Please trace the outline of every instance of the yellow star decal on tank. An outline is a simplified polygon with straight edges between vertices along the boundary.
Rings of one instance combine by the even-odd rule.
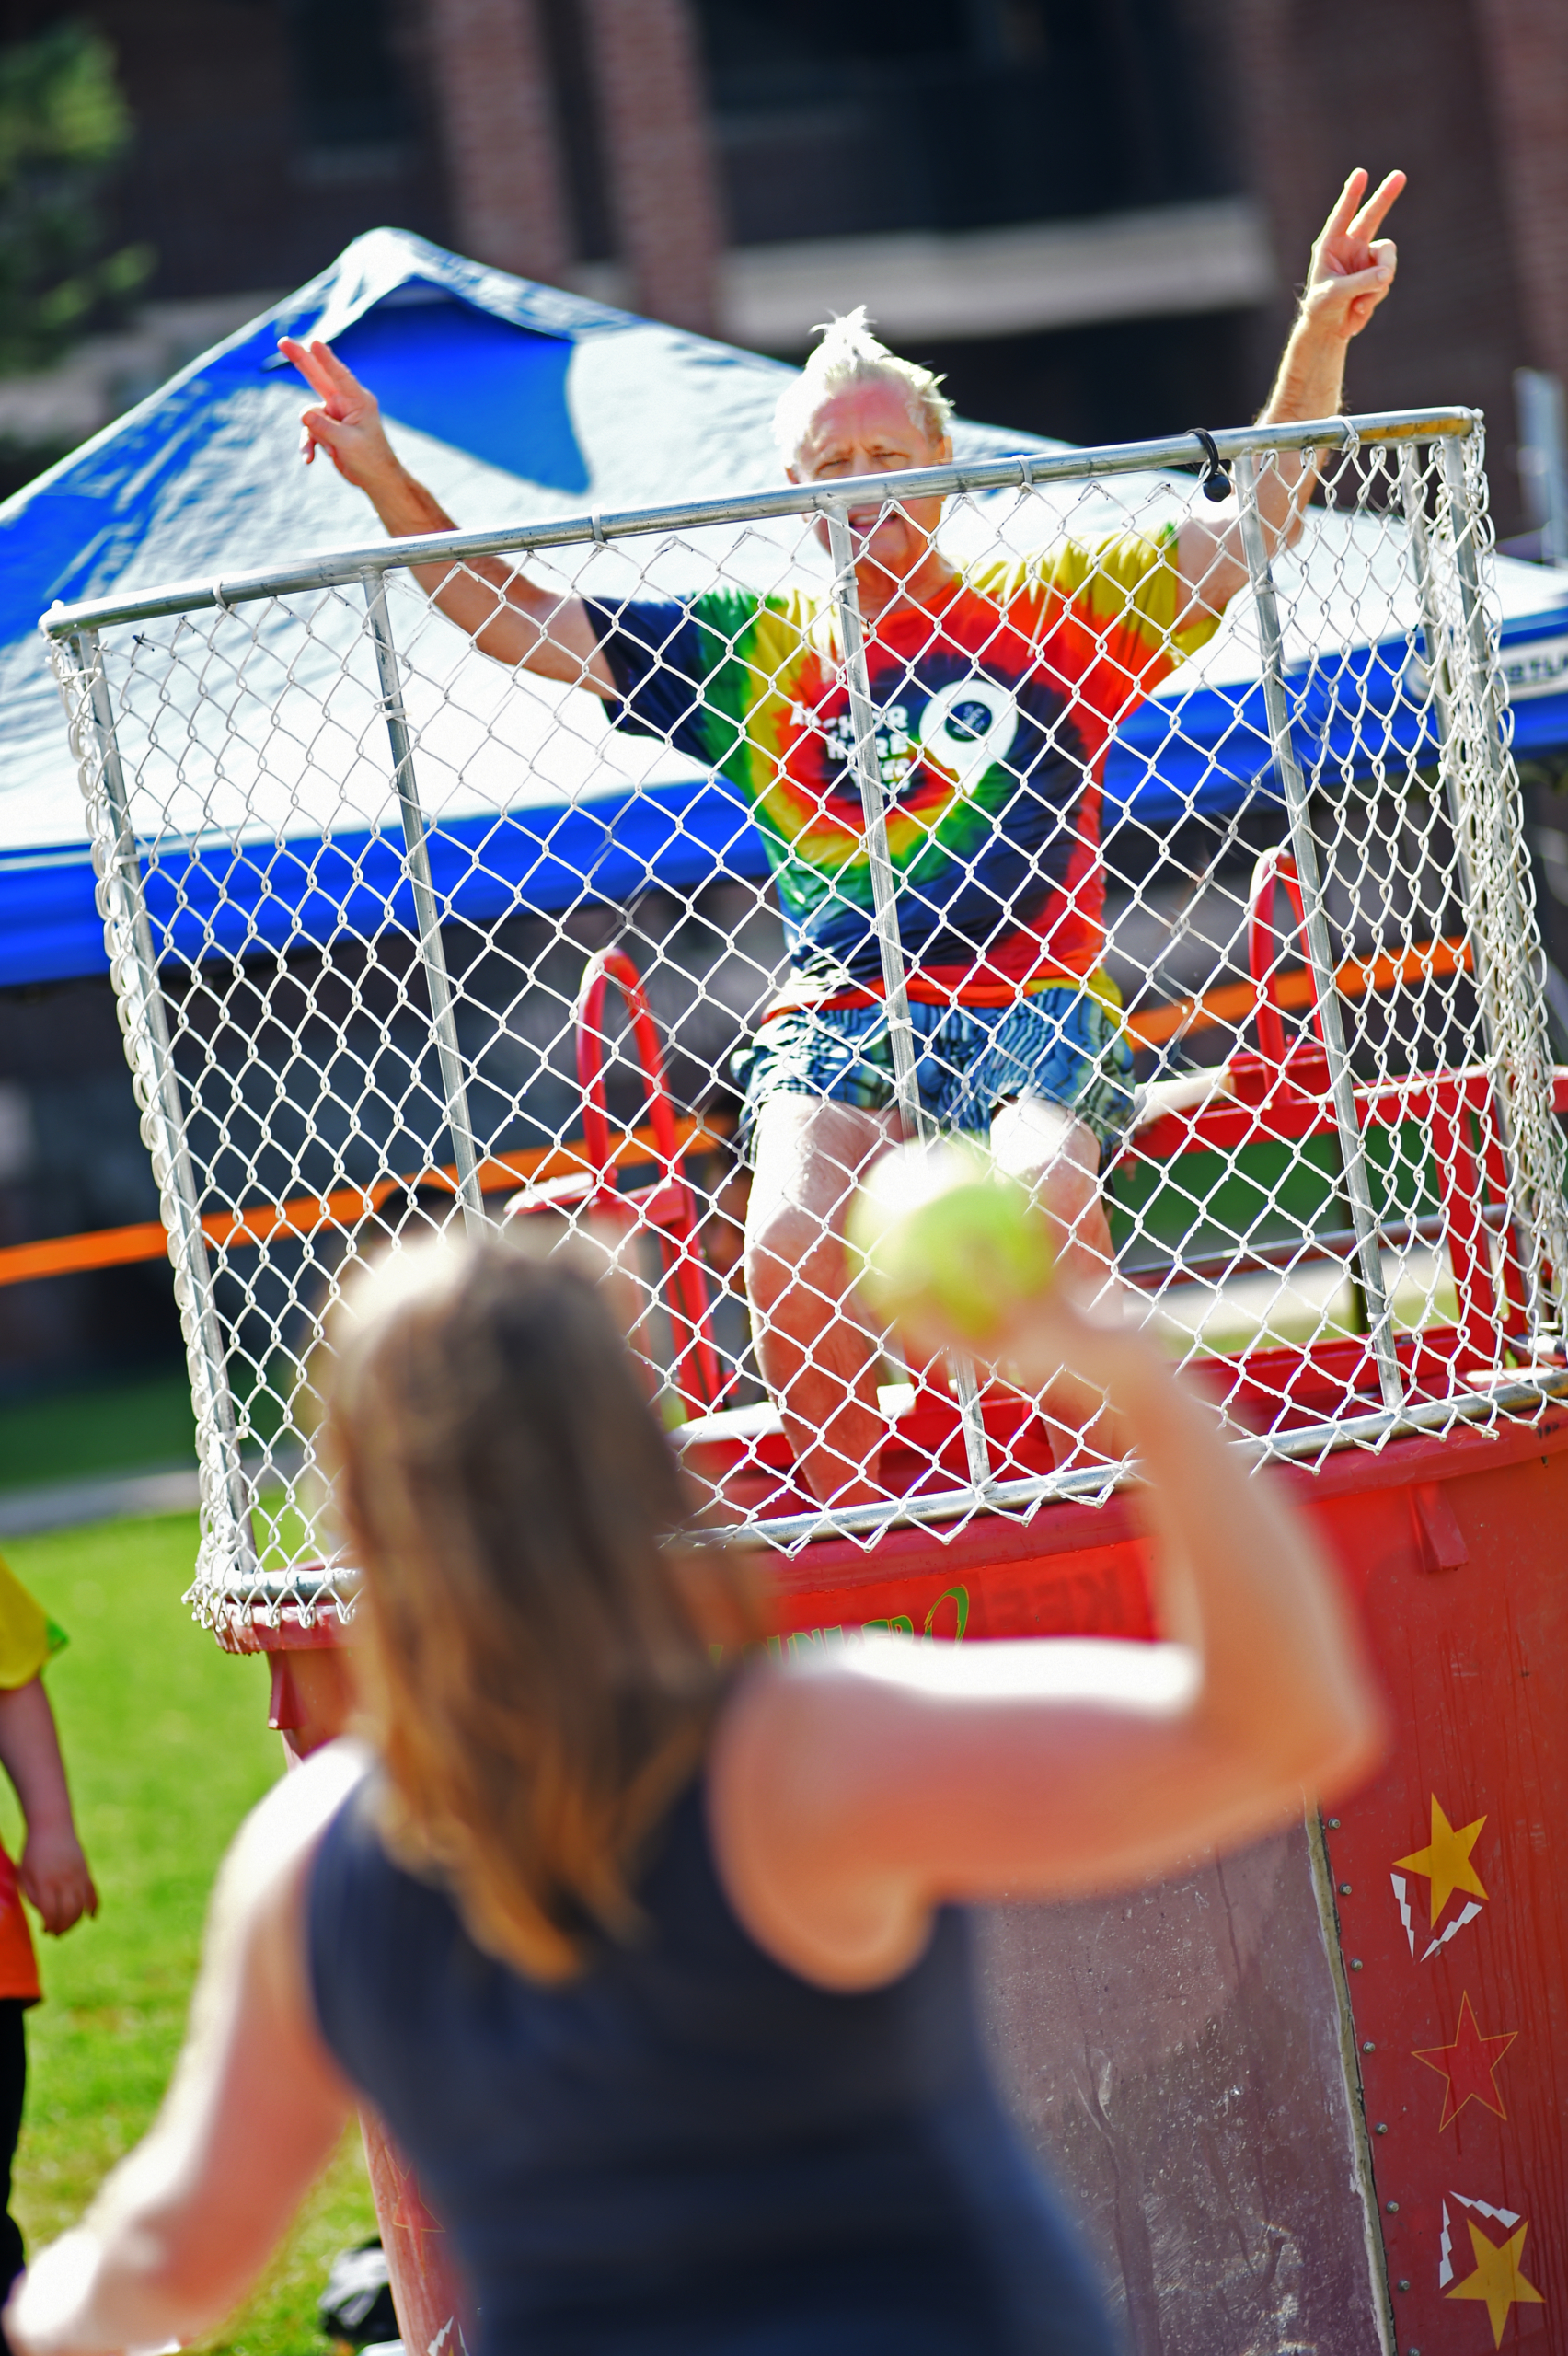
[[[1494,2244],[1470,2220],[1466,2220],[1476,2263],[1474,2272],[1447,2292],[1449,2299],[1484,2302],[1493,2328],[1495,2346],[1499,2348],[1513,2304],[1545,2304],[1541,2293],[1521,2272],[1520,2258],[1528,2226],[1528,2221],[1503,2245]]]
[[[1430,1923],[1434,1926],[1456,1888],[1484,1900],[1488,1895],[1470,1859],[1470,1853],[1487,1819],[1485,1815],[1460,1828],[1452,1826],[1435,1794],[1431,1798],[1431,1836],[1428,1847],[1396,1860],[1396,1865],[1430,1878]]]

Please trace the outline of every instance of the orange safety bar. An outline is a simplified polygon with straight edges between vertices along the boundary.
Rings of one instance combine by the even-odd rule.
[[[1257,987],[1251,979],[1224,985],[1193,997],[1128,1012],[1124,1022],[1134,1045],[1152,1048],[1195,1031],[1222,1024],[1239,1028],[1252,1015],[1257,1002]],[[1401,953],[1381,953],[1368,960],[1348,959],[1335,970],[1335,987],[1342,997],[1354,998],[1473,969],[1471,945],[1462,939],[1441,937],[1414,944]],[[1296,969],[1272,977],[1272,994],[1276,1006],[1292,1011],[1308,1009],[1313,1002],[1313,979],[1309,969]]]
[[[367,1188],[345,1187],[324,1196],[303,1196],[280,1204],[253,1206],[239,1211],[207,1213],[201,1221],[204,1234],[218,1247],[231,1249],[266,1242],[282,1231],[306,1235],[328,1226],[349,1230],[396,1195],[424,1184],[457,1191],[455,1165],[448,1164],[409,1177],[389,1177]],[[160,1221],[144,1223],[0,1248],[0,1286],[96,1268],[160,1259],[167,1253],[167,1237]],[[492,1192],[586,1172],[592,1168],[583,1152],[568,1144],[492,1156],[479,1166],[482,1190]],[[651,1125],[627,1133],[614,1144],[611,1158],[617,1168],[660,1160],[660,1148]],[[681,1157],[724,1149],[727,1139],[699,1119],[678,1119],[674,1124],[674,1147]]]
[[[203,1231],[226,1249],[268,1240],[282,1230],[309,1234],[325,1226],[352,1227],[398,1192],[423,1184],[457,1186],[454,1164],[410,1178],[388,1178],[367,1189],[349,1188],[202,1218]],[[0,1248],[0,1286],[165,1257],[167,1239],[161,1222],[153,1221]],[[1135,1045],[1151,1048],[1196,1031],[1223,1024],[1239,1027],[1255,1011],[1257,987],[1249,980],[1221,985],[1196,996],[1127,1013],[1124,1025]],[[1398,953],[1346,961],[1335,972],[1335,987],[1345,997],[1360,996],[1473,968],[1470,943],[1459,938],[1439,937]],[[561,1145],[501,1155],[480,1164],[480,1185],[487,1192],[589,1172],[594,1165],[586,1151]],[[662,1160],[662,1148],[651,1123],[623,1136],[613,1150],[617,1167]],[[1312,1004],[1312,976],[1301,968],[1275,976],[1272,990],[1276,1005],[1292,1011]],[[681,1118],[674,1126],[680,1157],[721,1148],[725,1140],[699,1121]]]

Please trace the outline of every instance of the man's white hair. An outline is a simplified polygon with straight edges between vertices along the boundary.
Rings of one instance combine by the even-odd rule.
[[[787,463],[793,463],[805,441],[813,417],[825,400],[858,385],[882,382],[897,391],[913,421],[934,444],[947,436],[954,415],[953,405],[941,390],[942,377],[891,352],[872,331],[864,304],[813,329],[823,339],[810,355],[801,373],[781,394],[775,413],[775,436]]]

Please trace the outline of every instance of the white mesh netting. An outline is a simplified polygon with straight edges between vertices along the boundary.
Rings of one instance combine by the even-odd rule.
[[[890,1134],[1012,1121],[1011,1164],[1038,1099],[1074,1098],[1093,1121],[1102,1167],[1081,1193],[1079,1271],[1140,1302],[1251,1446],[1313,1461],[1333,1446],[1531,1409],[1562,1382],[1562,1155],[1539,999],[1538,939],[1495,649],[1479,422],[1463,412],[1225,434],[1251,577],[1214,631],[1174,641],[1156,576],[1194,495],[1191,442],[1081,453],[423,544],[423,588],[401,544],[49,617],[91,814],[114,981],[170,1235],[197,1406],[205,1507],[195,1600],[202,1614],[333,1608],[352,1597],[312,1472],[310,1359],[346,1260],[413,1228],[540,1215],[614,1228],[645,1303],[636,1344],[710,1513],[787,1549],[922,1519],[937,1533],[1114,1485],[1098,1427],[964,1366],[911,1367],[866,1324],[835,1239],[852,1166]],[[594,604],[621,702],[487,658],[426,595],[432,582],[493,582],[495,553]],[[914,622],[861,624],[854,580],[871,507],[940,496],[948,587]],[[1324,485],[1297,548],[1270,554],[1256,487],[1315,441]]]

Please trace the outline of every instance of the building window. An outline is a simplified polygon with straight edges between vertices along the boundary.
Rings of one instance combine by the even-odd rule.
[[[797,0],[786,10],[766,0],[698,0],[732,231],[739,244],[923,229],[952,231],[1113,212],[1222,194],[1233,186],[1202,125],[1205,109],[1175,0]]]
[[[390,0],[285,0],[303,148],[312,156],[352,156],[375,150],[389,156],[401,152],[414,131],[414,122],[395,46]]]

